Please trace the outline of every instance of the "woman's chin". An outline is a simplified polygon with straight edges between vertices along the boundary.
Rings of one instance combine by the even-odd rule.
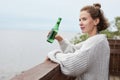
[[[82,33],[86,33],[86,32],[82,30]]]

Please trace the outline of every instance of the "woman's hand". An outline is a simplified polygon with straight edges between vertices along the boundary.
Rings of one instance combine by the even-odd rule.
[[[55,38],[58,42],[62,41],[63,39],[60,35],[56,35]]]
[[[59,42],[63,40],[63,39],[60,35],[56,34],[58,35],[55,35],[55,39]],[[47,38],[49,36],[51,32],[48,32]]]

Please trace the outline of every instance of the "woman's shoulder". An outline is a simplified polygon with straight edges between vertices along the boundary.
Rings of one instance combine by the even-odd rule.
[[[106,35],[104,34],[98,34],[96,35],[91,37],[87,39],[84,43],[86,45],[94,45],[98,44],[102,42],[106,42],[107,40]]]
[[[93,41],[96,42],[100,42],[107,39],[105,34],[98,34],[96,35],[91,37],[86,40],[87,41],[91,41],[89,42]]]
[[[105,46],[101,48],[103,48],[110,46],[108,44],[108,42],[106,36],[102,34],[98,34],[98,35],[93,36],[87,39],[83,44],[81,50],[85,51],[83,50],[85,50],[89,51],[90,49],[90,51],[96,49],[100,49],[98,48],[102,46],[100,45]]]

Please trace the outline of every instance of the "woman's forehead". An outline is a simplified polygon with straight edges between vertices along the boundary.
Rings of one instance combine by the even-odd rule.
[[[89,13],[86,11],[81,11],[80,13],[80,17],[90,17],[90,13]]]

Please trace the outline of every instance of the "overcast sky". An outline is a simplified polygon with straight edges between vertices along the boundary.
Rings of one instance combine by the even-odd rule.
[[[58,17],[62,17],[62,22],[60,26],[60,29],[63,31],[79,31],[79,20],[78,22],[79,17],[79,13],[81,8],[86,5],[91,5],[94,3],[98,2],[100,3],[102,7],[101,8],[104,12],[105,15],[108,19],[110,21],[114,20],[114,17],[119,16],[120,16],[120,9],[119,11],[120,4],[120,0],[0,0],[0,29],[19,29],[32,30],[30,29],[37,30],[47,30],[51,29],[57,20]]]

